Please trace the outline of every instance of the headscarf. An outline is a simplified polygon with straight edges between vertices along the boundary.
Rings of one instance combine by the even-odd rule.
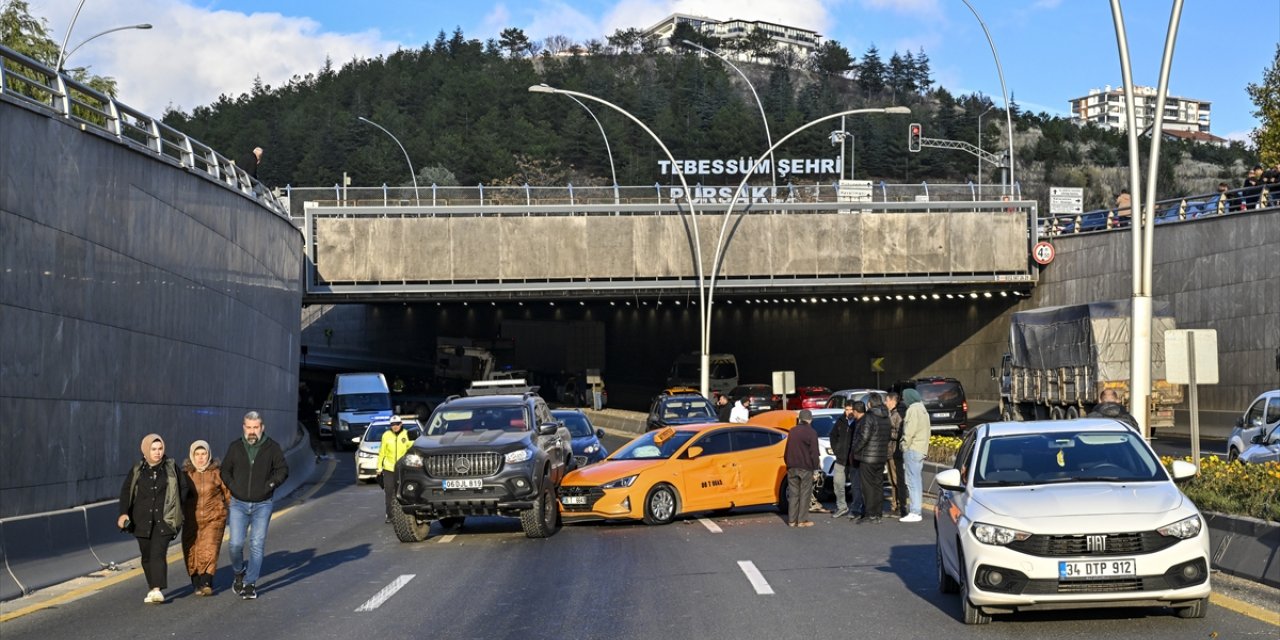
[[[149,451],[152,445],[155,441],[159,441],[164,444],[163,438],[160,435],[153,433],[144,436],[141,442],[141,450],[144,461],[148,458]]]
[[[922,397],[916,389],[912,388],[908,388],[902,391],[902,398],[905,405],[909,407],[913,404],[922,402]]]
[[[205,471],[212,462],[212,456],[210,448],[207,442],[203,440],[197,440],[190,445],[189,450],[189,460],[193,468],[201,472]],[[198,466],[195,461],[194,455],[196,450],[201,448],[205,449],[209,454],[208,458],[203,466]]]

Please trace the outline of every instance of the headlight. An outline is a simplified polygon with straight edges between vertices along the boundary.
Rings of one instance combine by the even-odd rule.
[[[418,453],[406,453],[402,459],[403,463],[406,467],[415,468],[422,468],[424,465],[423,458]]]
[[[338,420],[339,425],[338,425],[340,430],[349,430],[349,423],[345,420]]]
[[[626,488],[632,486],[638,477],[638,474],[637,474],[606,483],[601,485],[601,489]]]
[[[1200,533],[1202,526],[1202,521],[1198,515],[1194,515],[1158,529],[1157,532],[1164,536],[1170,536],[1182,539],[1191,538],[1196,536]]]
[[[530,451],[527,449],[522,449],[514,451],[505,454],[505,461],[508,463],[517,463],[527,461],[532,457]]]
[[[596,453],[600,449],[599,445],[595,444],[591,444],[584,448],[584,454],[592,454]]]
[[[362,449],[357,451],[357,457],[364,458],[375,458],[379,455],[377,453],[368,451]]]
[[[1015,541],[1021,541],[1029,538],[1031,534],[1018,530],[982,523],[974,523],[971,528],[971,532],[977,540],[985,544],[1003,546]]]

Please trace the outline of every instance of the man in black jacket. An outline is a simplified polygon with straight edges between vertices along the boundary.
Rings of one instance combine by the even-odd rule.
[[[289,473],[281,446],[264,433],[263,419],[256,411],[250,411],[243,418],[243,437],[231,443],[223,459],[220,474],[231,495],[228,524],[230,537],[229,550],[234,577],[233,590],[245,600],[256,599],[256,582],[259,577],[265,548],[265,541],[273,507],[272,499],[274,490],[284,482]],[[249,558],[246,565],[243,553],[247,537],[249,545]]]
[[[836,510],[833,514],[832,518],[838,518],[849,514],[849,505],[847,501],[847,471],[850,461],[850,446],[852,442],[855,420],[853,403],[844,405],[844,414],[837,418],[830,433],[830,439],[834,460],[832,472],[832,489],[835,494],[836,502]]]
[[[1104,417],[1118,420],[1128,425],[1136,432],[1142,433],[1136,420],[1119,401],[1118,393],[1113,388],[1105,388],[1099,394],[1099,402],[1086,417]]]
[[[851,448],[852,456],[859,462],[865,514],[858,522],[880,523],[882,518],[884,497],[883,490],[883,468],[888,458],[891,423],[881,397],[877,394],[869,394],[867,398],[868,412],[860,421]]]
[[[784,461],[787,467],[788,524],[793,527],[809,527],[814,524],[808,519],[808,503],[813,491],[814,481],[814,473],[820,466],[817,433],[811,426],[812,414],[810,410],[801,410],[798,415],[797,425],[791,430],[787,438],[784,453]]]

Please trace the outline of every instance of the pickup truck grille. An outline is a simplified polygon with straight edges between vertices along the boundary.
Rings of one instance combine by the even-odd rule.
[[[424,461],[424,469],[429,476],[435,478],[461,478],[484,477],[494,475],[500,470],[503,458],[502,454],[495,452],[482,452],[478,453],[446,454],[428,455]]]

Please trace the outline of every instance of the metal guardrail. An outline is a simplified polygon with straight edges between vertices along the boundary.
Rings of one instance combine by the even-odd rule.
[[[114,138],[119,142],[204,176],[256,200],[277,214],[288,218],[288,206],[229,159],[202,143],[165,124],[158,119],[125,105],[85,84],[78,82],[10,49],[0,46],[0,96],[54,114],[85,131],[93,130]]]
[[[1269,189],[1263,188],[1257,192],[1246,195],[1239,189],[1229,191],[1225,194],[1213,193],[1166,199],[1157,202],[1155,224],[1163,224],[1237,213],[1280,206],[1280,200]],[[1041,217],[1038,233],[1040,237],[1052,237],[1085,233],[1093,233],[1130,228],[1131,215],[1121,215],[1117,209],[1104,209],[1078,214],[1049,214]]]

